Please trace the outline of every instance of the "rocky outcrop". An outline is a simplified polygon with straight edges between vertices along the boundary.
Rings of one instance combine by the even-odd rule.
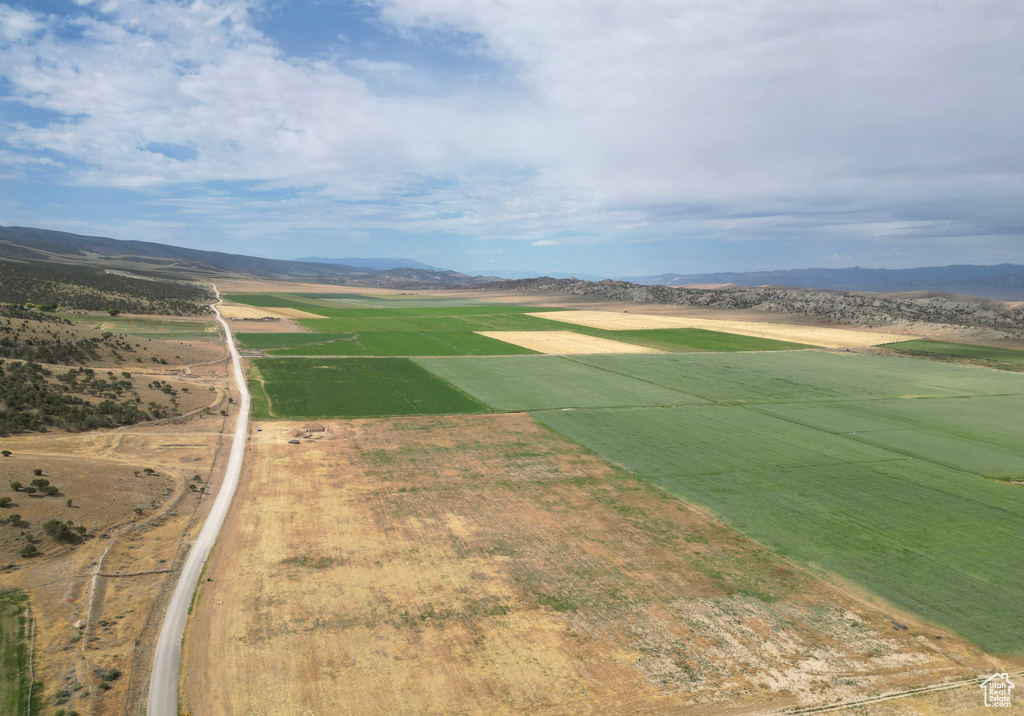
[[[682,305],[698,307],[753,310],[793,314],[827,321],[831,323],[870,326],[892,326],[924,323],[957,326],[986,327],[1016,335],[1024,335],[1024,306],[997,301],[950,294],[911,294],[900,296],[859,293],[855,292],[764,287],[729,287],[705,289],[656,285],[651,286],[611,280],[597,282],[542,277],[534,279],[510,280],[477,285],[471,288],[557,293],[601,300]]]

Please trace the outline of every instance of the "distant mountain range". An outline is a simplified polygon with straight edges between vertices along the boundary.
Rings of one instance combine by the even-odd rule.
[[[432,271],[442,271],[444,270],[412,259],[398,258],[338,258],[304,257],[293,260],[298,262],[332,264],[337,264],[361,268],[384,271],[400,268],[408,268]]]
[[[640,284],[674,286],[697,284],[731,284],[750,287],[771,285],[778,286],[889,293],[922,291],[963,294],[1000,300],[1015,301],[1024,300],[1024,265],[1001,264],[993,266],[959,265],[905,269],[867,269],[858,267],[838,269],[811,268],[806,269],[737,273],[685,274],[665,274],[654,276],[627,277],[622,280]]]
[[[449,285],[474,285],[494,281],[494,276],[475,276],[437,268],[408,258],[311,258],[289,261],[178,247],[150,242],[120,240],[25,227],[0,227],[0,262],[85,265],[160,275],[185,275],[199,278],[225,275],[344,284],[410,288]],[[821,268],[741,273],[671,274],[622,278],[633,284],[672,286],[699,284],[729,284],[748,287],[775,286],[885,293],[925,292],[962,294],[1007,301],[1024,301],[1024,265],[1002,264],[993,266],[961,265],[907,269]],[[504,278],[533,277],[535,273],[493,271]],[[578,273],[575,278],[583,280],[600,278]]]
[[[486,280],[457,272],[426,268],[399,267],[385,270],[331,263],[289,261],[185,248],[156,243],[86,236],[43,229],[23,227],[0,227],[0,260],[38,264],[62,264],[94,266],[161,275],[184,275],[198,278],[230,275],[272,279],[302,280],[344,284],[408,287],[446,285],[464,285]]]

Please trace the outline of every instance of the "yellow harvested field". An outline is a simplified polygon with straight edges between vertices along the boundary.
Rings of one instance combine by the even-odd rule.
[[[842,347],[871,346],[900,341],[913,340],[916,336],[816,326],[724,320],[631,313],[616,313],[586,310],[526,314],[542,318],[607,330],[631,330],[693,328],[800,343],[822,347]]]
[[[242,481],[199,589],[185,637],[180,711],[199,715],[390,714],[751,714],[848,699],[971,676],[987,667],[976,650],[948,632],[940,642],[922,637],[914,620],[909,632],[892,629],[890,613],[865,604],[801,572],[755,543],[521,414],[322,421],[326,431],[309,432],[302,422],[267,421],[253,435]]]
[[[542,353],[559,355],[576,354],[614,354],[637,353],[663,353],[657,349],[581,334],[570,331],[485,331],[477,334],[499,340]]]
[[[243,318],[257,319],[270,317],[283,318],[322,318],[322,316],[297,309],[278,307],[258,307],[229,304],[225,304],[218,307],[225,318]]]

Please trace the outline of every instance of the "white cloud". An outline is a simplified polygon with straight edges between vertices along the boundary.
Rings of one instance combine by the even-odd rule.
[[[2,130],[12,156],[52,152],[84,165],[71,176],[76,183],[147,190],[214,181],[257,182],[266,187],[299,189],[302,197],[266,203],[236,196],[180,199],[182,211],[215,211],[311,227],[348,219],[359,227],[510,237],[545,247],[556,233],[596,240],[634,235],[771,236],[790,231],[832,231],[852,239],[893,231],[988,233],[1022,218],[1024,82],[1020,75],[1024,5],[996,0],[896,3],[887,0],[666,2],[441,0],[378,0],[382,20],[408,35],[439,43],[455,31],[475,38],[468,48],[507,68],[517,80],[493,91],[459,90],[442,95],[407,91],[420,69],[398,61],[352,57],[335,62],[287,57],[254,27],[244,0],[209,0],[185,5],[167,0],[113,0],[97,5],[104,14],[68,18],[35,16],[0,5],[0,65],[19,102],[68,116],[42,125],[9,123]],[[183,162],[146,149],[151,143],[192,146],[197,157]],[[397,77],[405,82],[368,86],[364,80]],[[61,39],[69,23],[81,31],[81,39]]]
[[[39,31],[43,26],[41,21],[33,14],[15,9],[9,6],[0,4],[0,40],[11,42],[20,41]]]

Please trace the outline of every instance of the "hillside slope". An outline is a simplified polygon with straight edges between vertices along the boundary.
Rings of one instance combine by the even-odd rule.
[[[236,275],[272,279],[290,279],[347,284],[407,287],[468,284],[475,281],[474,277],[451,271],[404,268],[383,271],[337,264],[289,261],[186,248],[150,242],[93,237],[28,227],[0,227],[0,257],[16,261],[79,264],[127,270],[192,276],[198,278],[221,275]]]

